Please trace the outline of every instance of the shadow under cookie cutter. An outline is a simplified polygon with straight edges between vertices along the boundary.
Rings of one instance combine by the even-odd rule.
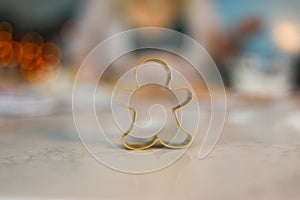
[[[176,122],[178,126],[186,136],[185,140],[178,144],[171,144],[171,141],[168,142],[161,139],[157,134],[151,137],[147,138],[140,138],[129,135],[135,126],[137,120],[138,114],[137,110],[132,107],[122,104],[119,100],[119,91],[117,92],[116,99],[117,104],[122,107],[132,112],[133,112],[132,122],[128,131],[123,134],[121,141],[124,147],[131,150],[142,150],[150,148],[159,143],[163,147],[174,149],[179,149],[186,148],[191,143],[193,138],[191,133],[185,129],[183,127],[178,117],[177,111],[187,105],[191,102],[193,98],[193,94],[190,89],[185,87],[172,89],[171,86],[172,78],[173,76],[171,68],[168,63],[161,59],[157,58],[148,58],[140,63],[135,70],[135,80],[137,84],[137,88],[124,88],[124,90],[134,92],[143,86],[140,82],[138,78],[138,71],[143,64],[150,62],[156,62],[160,64],[166,70],[167,74],[167,80],[164,87],[169,90],[173,92],[173,91],[184,90],[186,94],[186,98],[183,102],[172,108],[173,112],[175,116]],[[134,143],[126,141],[129,136],[135,139],[137,142]]]

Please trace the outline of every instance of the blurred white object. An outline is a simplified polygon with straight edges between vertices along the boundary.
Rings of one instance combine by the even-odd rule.
[[[260,57],[256,55],[251,54],[247,54],[238,60],[235,65],[233,69],[233,86],[236,91],[242,94],[258,96],[267,97],[278,97],[283,96],[288,94],[291,88],[291,67],[289,61],[289,59],[280,57]]]
[[[55,106],[55,102],[50,98],[42,96],[37,96],[25,94],[0,94],[0,113],[3,117],[3,115],[8,116],[36,116],[45,115],[49,114],[53,112]]]

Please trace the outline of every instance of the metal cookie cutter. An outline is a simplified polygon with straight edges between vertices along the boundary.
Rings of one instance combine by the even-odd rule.
[[[147,149],[160,144],[161,147],[165,147],[174,149],[186,148],[190,144],[192,140],[192,135],[188,130],[184,129],[179,119],[177,111],[191,102],[193,98],[193,94],[190,89],[185,87],[172,89],[170,85],[171,85],[173,75],[170,67],[167,62],[161,59],[157,58],[149,58],[141,62],[136,68],[134,76],[137,84],[137,88],[125,88],[124,91],[129,91],[133,93],[144,87],[153,83],[140,84],[141,83],[138,77],[138,71],[143,64],[150,62],[156,62],[160,64],[166,71],[167,75],[167,79],[165,85],[160,85],[156,87],[162,87],[162,90],[168,91],[173,93],[176,91],[181,90],[186,93],[186,97],[184,101],[178,104],[174,107],[171,108],[176,120],[176,123],[181,131],[185,134],[185,139],[181,142],[174,144],[170,141],[166,141],[159,136],[160,133],[158,133],[153,136],[145,138],[141,138],[134,136],[130,135],[136,124],[138,115],[138,111],[134,108],[127,105],[122,104],[119,99],[119,91],[117,92],[116,99],[117,104],[133,113],[132,122],[128,131],[124,133],[121,140],[124,147],[131,150],[142,150]],[[130,139],[135,141],[133,142],[127,141]]]

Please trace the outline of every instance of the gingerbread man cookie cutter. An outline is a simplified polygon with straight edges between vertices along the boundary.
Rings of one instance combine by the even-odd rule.
[[[170,91],[173,92],[180,90],[183,90],[186,94],[185,100],[174,107],[172,109],[174,115],[179,129],[186,135],[184,141],[174,144],[170,141],[166,141],[162,139],[158,136],[160,134],[155,134],[154,136],[147,138],[138,138],[130,135],[132,131],[136,124],[138,115],[138,111],[134,108],[124,104],[119,100],[119,94],[121,90],[118,91],[116,97],[116,102],[119,106],[124,108],[133,113],[132,122],[128,130],[122,135],[121,141],[124,147],[131,150],[142,150],[150,148],[158,144],[162,147],[166,147],[172,149],[180,149],[185,148],[191,144],[193,138],[192,134],[183,127],[180,119],[177,112],[181,109],[186,106],[191,102],[193,98],[193,94],[188,87],[171,88],[171,84],[173,76],[171,68],[167,62],[159,58],[148,58],[139,63],[135,70],[134,77],[137,84],[137,88],[124,88],[123,90],[134,92],[136,91],[145,85],[154,83],[150,83],[142,84],[138,77],[138,72],[141,67],[145,64],[149,62],[154,62],[158,63],[166,70],[167,74],[167,79],[165,85],[161,86]],[[136,142],[131,142],[127,141],[127,137],[134,137]]]

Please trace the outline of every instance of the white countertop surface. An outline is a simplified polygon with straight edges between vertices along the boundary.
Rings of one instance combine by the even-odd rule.
[[[265,199],[276,200],[286,199],[293,200],[300,199],[300,106],[298,102],[299,98],[289,98],[266,103],[248,104],[233,99],[229,100],[227,119],[221,138],[211,154],[203,160],[199,160],[197,156],[203,135],[199,134],[192,145],[184,155],[172,165],[156,172],[144,174],[126,174],[111,169],[101,164],[88,153],[80,142],[75,129],[71,112],[58,113],[47,116],[33,117],[0,117],[0,199],[132,199],[203,199],[208,200],[231,199]]]

